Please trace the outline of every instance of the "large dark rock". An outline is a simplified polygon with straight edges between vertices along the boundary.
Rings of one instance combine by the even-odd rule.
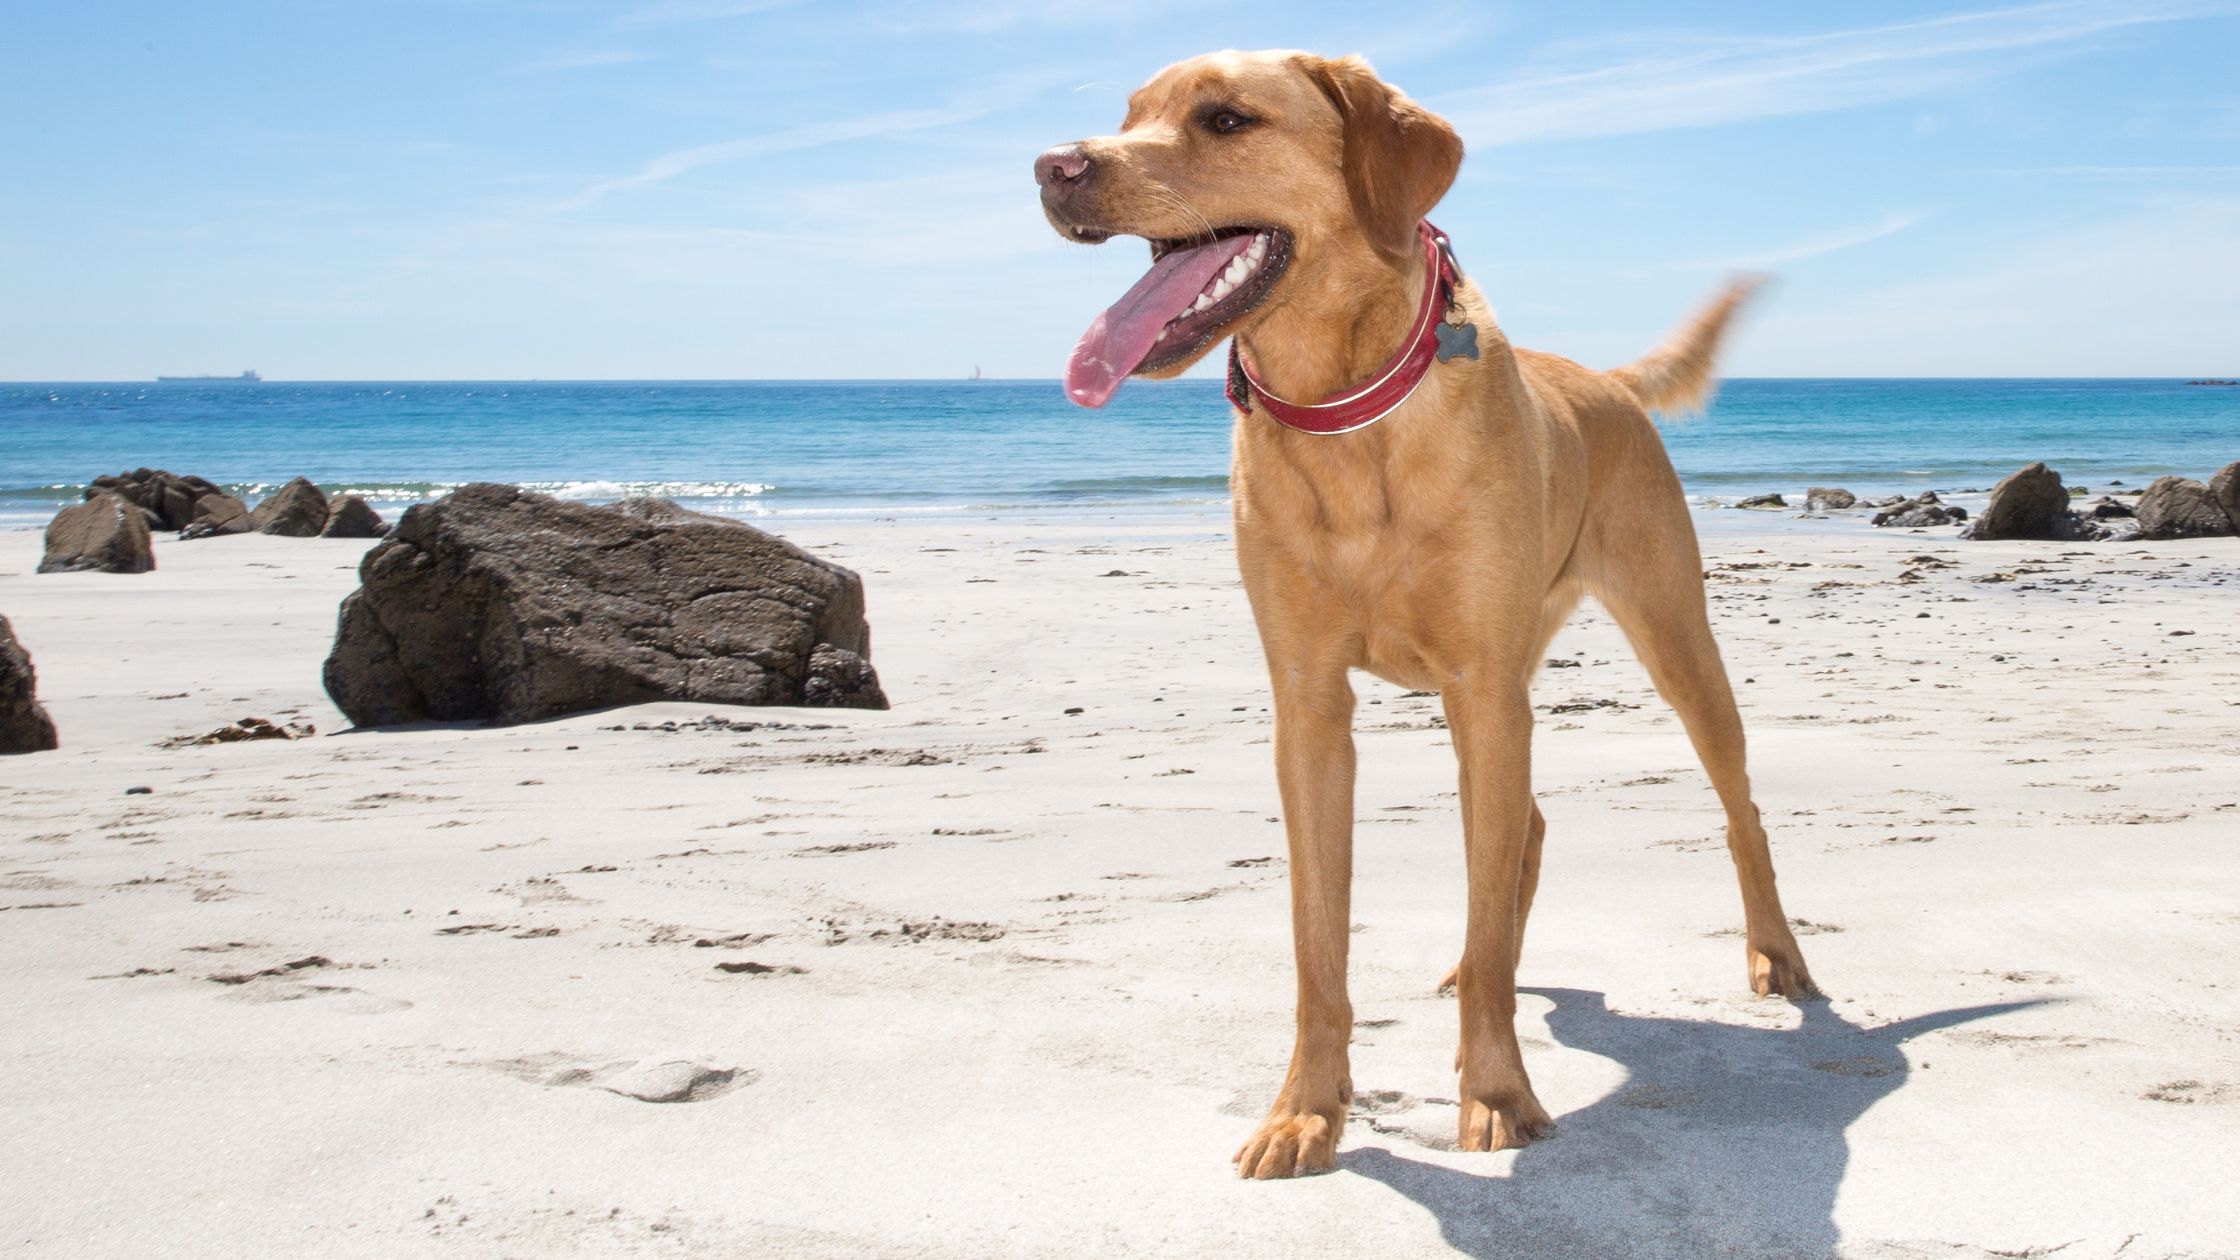
[[[155,569],[147,511],[118,495],[97,491],[92,498],[59,511],[45,531],[45,553],[37,571],[41,573],[83,571],[138,573]]]
[[[1746,497],[1737,502],[1735,506],[1741,509],[1776,509],[1788,507],[1784,497],[1778,493],[1768,493],[1759,495]]]
[[[423,720],[529,721],[582,710],[660,700],[745,704],[887,707],[871,668],[861,583],[856,574],[742,523],[688,512],[664,501],[633,501],[604,508],[566,502],[503,485],[477,484],[408,511],[360,565],[363,587],[344,601],[324,683],[339,707],[360,727]]]
[[[240,500],[228,494],[215,493],[205,495],[196,502],[192,516],[180,533],[182,541],[252,532],[253,525],[249,511]]]
[[[17,641],[11,625],[4,616],[0,616],[0,754],[15,754],[51,750],[59,746],[52,719],[36,698],[36,676],[30,657]]]
[[[1849,509],[1857,504],[1856,496],[1847,489],[1832,487],[1809,487],[1806,498],[1806,510],[1814,512]]]
[[[2064,527],[2064,518],[2070,516],[2070,497],[2058,472],[2047,467],[2043,462],[2035,462],[2006,477],[1992,490],[1990,500],[1972,526],[1969,537],[1977,540],[2048,539],[2070,536],[2074,531]]]
[[[184,530],[197,518],[200,501],[211,494],[240,504],[215,483],[196,476],[183,476],[166,471],[144,467],[117,475],[96,477],[84,495],[89,500],[101,493],[114,494],[144,509],[151,529]]]
[[[367,501],[357,495],[343,494],[331,501],[328,516],[320,532],[321,537],[369,539],[382,537],[388,533],[389,527]]]
[[[2186,478],[2164,475],[2149,485],[2136,507],[2140,538],[2161,540],[2229,535],[2235,533],[2235,525],[2205,484]]]
[[[2240,534],[2240,460],[2228,465],[2212,476],[2208,484],[2211,494],[2225,513],[2235,532]]]
[[[251,513],[251,524],[258,533],[290,537],[313,537],[319,535],[329,517],[330,507],[324,492],[306,478],[297,477],[260,502]]]

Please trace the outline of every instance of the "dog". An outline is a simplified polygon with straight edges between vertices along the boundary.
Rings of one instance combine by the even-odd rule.
[[[1468,1152],[1520,1147],[1554,1129],[1530,1083],[1514,1029],[1516,963],[1537,880],[1545,825],[1530,786],[1531,683],[1550,641],[1585,594],[1607,608],[1680,718],[1720,799],[1743,900],[1749,982],[1760,996],[1816,993],[1782,906],[1746,767],[1744,731],[1707,617],[1701,561],[1685,498],[1649,413],[1689,410],[1708,395],[1718,343],[1755,282],[1739,279],[1657,351],[1607,373],[1507,343],[1484,298],[1425,219],[1456,177],[1464,149],[1453,127],[1381,80],[1361,58],[1232,50],[1173,64],[1132,95],[1119,133],[1050,148],[1034,164],[1044,212],[1063,238],[1093,245],[1123,234],[1151,241],[1153,269],[1091,327],[1070,361],[1065,385],[1076,403],[1101,406],[1128,376],[1173,377],[1231,338],[1230,395],[1237,408],[1232,487],[1237,557],[1272,681],[1277,775],[1288,841],[1297,995],[1295,1051],[1274,1105],[1233,1160],[1239,1175],[1266,1180],[1331,1169],[1351,1099],[1347,970],[1353,823],[1352,669],[1440,696],[1459,767],[1468,881],[1466,942],[1451,982],[1460,1002],[1458,1145]]]

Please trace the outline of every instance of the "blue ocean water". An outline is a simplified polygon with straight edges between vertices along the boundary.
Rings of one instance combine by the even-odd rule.
[[[578,499],[657,493],[698,508],[752,516],[1149,509],[1225,497],[1231,421],[1217,381],[1131,382],[1104,411],[1075,408],[1052,381],[104,384],[0,384],[0,528],[41,524],[94,476],[146,465],[205,476],[251,498],[296,475],[401,506],[474,479],[515,482]],[[2240,390],[2156,380],[1762,380],[1730,380],[1704,417],[1663,427],[1674,461],[1690,491],[1713,496],[1842,484],[1862,494],[1984,486],[2029,460],[2046,459],[2074,484],[2140,483],[2169,471],[2200,477],[2240,456]]]

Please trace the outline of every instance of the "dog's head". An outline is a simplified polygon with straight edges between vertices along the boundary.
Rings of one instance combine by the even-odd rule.
[[[1147,274],[1089,328],[1067,366],[1068,395],[1085,406],[1102,406],[1129,374],[1163,378],[1183,372],[1220,339],[1248,329],[1288,302],[1327,293],[1373,266],[1404,266],[1416,247],[1416,225],[1448,189],[1463,157],[1460,139],[1449,125],[1385,83],[1358,56],[1332,60],[1300,52],[1221,52],[1171,65],[1133,95],[1119,133],[1056,147],[1037,157],[1035,171],[1046,216],[1064,238],[1090,244],[1129,234],[1149,240],[1153,262]]]

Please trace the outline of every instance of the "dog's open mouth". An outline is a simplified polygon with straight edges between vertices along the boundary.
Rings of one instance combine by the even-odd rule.
[[[1274,227],[1231,227],[1197,239],[1152,241],[1153,266],[1122,298],[1097,317],[1077,345],[1067,365],[1066,386],[1069,397],[1087,408],[1105,406],[1127,375],[1168,366],[1192,356],[1265,298],[1292,258],[1292,238],[1288,232]]]

